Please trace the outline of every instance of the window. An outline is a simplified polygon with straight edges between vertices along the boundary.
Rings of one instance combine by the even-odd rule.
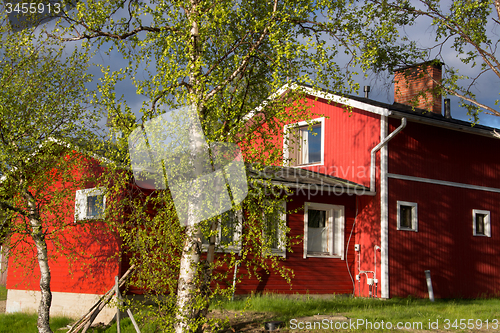
[[[89,188],[91,189],[76,190],[75,207],[75,221],[79,220],[94,219],[98,219],[104,216],[105,203],[104,188]]]
[[[418,222],[417,207],[417,203],[401,201],[397,201],[397,229],[400,230],[414,231],[417,232],[418,230]]]
[[[240,242],[242,226],[242,210],[235,211],[231,210],[221,214],[218,225],[216,237],[216,248],[221,251],[225,252],[229,252],[241,249],[241,242]],[[208,250],[209,242],[208,236],[209,230],[209,226],[203,227],[202,225],[202,243],[204,250]]]
[[[338,257],[344,260],[344,206],[324,204],[306,202],[304,210],[304,258],[311,257]]]
[[[476,236],[482,236],[491,237],[490,213],[490,211],[482,210],[478,210],[474,209],[473,212],[473,235]]]
[[[324,135],[325,131],[324,126],[324,118],[317,118],[312,121],[312,125],[305,122],[301,122],[297,124],[292,124],[285,126],[285,136],[284,157],[290,166],[309,165],[319,165],[323,164],[324,156]]]
[[[272,255],[286,256],[286,247],[284,238],[286,233],[286,202],[282,202],[281,207],[277,207],[273,211],[264,213],[264,223],[263,238],[265,242],[270,242],[269,246],[270,246]]]

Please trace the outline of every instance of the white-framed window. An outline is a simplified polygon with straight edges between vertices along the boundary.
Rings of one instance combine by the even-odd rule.
[[[215,242],[216,250],[220,252],[238,252],[241,248],[241,244],[242,224],[243,214],[241,210],[234,211],[233,209],[220,214]],[[206,251],[209,245],[209,239],[205,235],[208,231],[209,227],[207,226],[203,231],[202,242],[203,250]]]
[[[473,221],[473,235],[476,236],[482,236],[491,237],[490,211],[473,209],[472,213]]]
[[[325,127],[325,117],[313,119],[309,122],[302,122],[286,125],[284,129],[284,158],[287,162],[289,166],[305,166],[324,165],[324,159]]]
[[[304,250],[303,257],[334,257],[344,259],[344,227],[345,223],[344,206],[306,202],[304,205]]]
[[[286,257],[286,202],[282,202],[279,207],[277,207],[271,211],[266,211],[263,215],[263,219],[264,224],[262,233],[264,241],[269,243],[271,251],[271,255],[275,255],[279,256]]]
[[[89,188],[89,189],[76,190],[75,205],[75,221],[93,219],[99,219],[103,218],[106,201],[104,194],[104,188]]]
[[[397,230],[402,230],[418,232],[418,207],[417,203],[404,201],[397,201]]]

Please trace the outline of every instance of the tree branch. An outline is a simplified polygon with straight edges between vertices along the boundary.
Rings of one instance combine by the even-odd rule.
[[[238,68],[223,82],[216,87],[209,93],[205,96],[204,101],[206,101],[211,98],[221,90],[228,84],[234,80],[243,70],[246,66],[251,57],[252,53],[258,48],[264,39],[268,32],[271,23],[269,23],[264,29],[258,41],[252,45],[245,58]],[[278,0],[274,0],[273,13],[269,21],[272,22],[276,13]]]
[[[25,217],[28,217],[28,213],[23,210],[13,206],[10,204],[4,201],[1,201],[0,199],[0,208],[7,210],[10,210],[18,213]]]
[[[77,41],[85,39],[89,40],[100,37],[107,37],[118,40],[123,40],[142,31],[159,32],[163,29],[146,26],[141,26],[131,31],[129,31],[120,35],[108,32],[92,30],[85,25],[81,23],[86,29],[94,32],[95,33],[90,35],[86,34],[79,34],[79,36],[71,38],[64,38],[45,32],[46,36],[57,39],[61,41]],[[177,31],[171,28],[165,30]]]

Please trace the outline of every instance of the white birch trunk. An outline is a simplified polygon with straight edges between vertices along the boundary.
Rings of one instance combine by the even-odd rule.
[[[35,200],[29,192],[25,192],[24,196],[28,204],[28,218],[32,229],[31,233],[37,252],[37,260],[39,265],[41,277],[40,282],[41,298],[38,310],[37,328],[39,333],[52,333],[49,323],[50,315],[50,311],[52,296],[50,288],[51,275],[48,262],[47,247],[40,217],[39,209]]]

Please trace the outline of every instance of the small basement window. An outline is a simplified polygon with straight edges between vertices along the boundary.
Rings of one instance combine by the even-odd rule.
[[[476,236],[482,236],[491,237],[490,213],[490,211],[482,210],[478,210],[474,209],[473,212],[473,235]]]
[[[397,201],[397,229],[400,230],[414,231],[417,232],[418,230],[418,220],[417,203],[402,201]]]

